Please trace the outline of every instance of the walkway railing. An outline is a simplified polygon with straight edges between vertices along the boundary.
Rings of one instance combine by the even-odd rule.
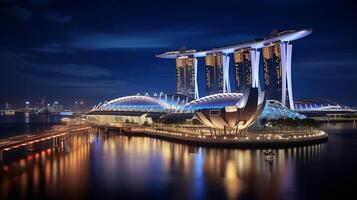
[[[39,134],[31,135],[32,134],[27,134],[15,136],[0,140],[0,151],[6,151],[17,148],[36,143],[55,138],[63,136],[67,134],[72,131],[76,131],[85,130],[89,128],[90,127],[83,125],[79,125],[81,126],[70,127],[49,131],[45,131]]]

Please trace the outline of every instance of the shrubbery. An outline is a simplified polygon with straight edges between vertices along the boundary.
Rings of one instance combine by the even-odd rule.
[[[202,125],[202,123],[197,119],[192,119],[192,124],[195,125]]]
[[[171,117],[173,118],[164,118],[159,120],[159,123],[168,124],[182,124],[186,122],[186,119],[181,118],[177,118]]]
[[[277,127],[278,126],[283,127],[281,126],[297,128],[300,127],[317,128],[321,126],[321,123],[313,119],[297,119],[287,118],[273,119],[269,120],[265,118],[264,117],[261,121],[262,125],[267,126]]]

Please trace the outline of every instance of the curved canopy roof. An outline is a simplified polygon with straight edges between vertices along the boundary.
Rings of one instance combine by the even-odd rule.
[[[134,111],[141,111],[145,110],[158,111],[162,111],[166,109],[170,109],[170,106],[166,103],[156,98],[151,97],[147,96],[141,96],[135,95],[137,96],[128,96],[115,99],[105,103],[97,109],[100,110],[104,110],[121,111],[125,110]]]
[[[272,100],[268,100],[263,111],[259,117],[258,116],[259,120],[260,120],[264,118],[269,119],[292,118],[290,119],[304,119],[307,117],[299,113],[289,109],[285,106],[280,103],[280,102]]]
[[[220,94],[215,94],[203,97],[190,102],[184,105],[179,109],[184,110],[195,110],[205,108],[221,108],[227,106],[236,106],[241,99],[242,99],[243,95],[242,93],[218,93]]]
[[[236,50],[251,48],[256,49],[263,48],[263,47],[271,45],[273,43],[280,42],[280,41],[284,42],[288,42],[296,40],[304,37],[310,34],[311,34],[312,30],[310,29],[302,29],[300,30],[291,30],[280,32],[276,34],[263,39],[248,42],[224,47],[216,48],[211,50],[195,51],[193,50],[184,52],[176,51],[167,52],[156,56],[160,58],[165,58],[174,59],[177,57],[186,56],[201,57],[205,57],[207,54],[212,53],[216,53],[221,52],[227,54],[233,53]]]
[[[330,100],[319,98],[305,98],[294,102],[296,110],[303,111],[354,111],[354,109],[338,103]]]
[[[295,101],[295,104],[310,104],[327,105],[335,106],[339,106],[341,105],[336,102],[330,100],[319,98],[303,98],[305,99],[301,99],[297,101]]]
[[[184,95],[176,94],[165,94],[161,92],[159,95],[155,93],[153,96],[149,96],[149,94],[141,95],[139,93],[136,95],[117,98],[104,103],[104,104],[100,103],[93,107],[92,111],[139,111],[148,112],[146,111],[153,112],[170,112],[174,111],[183,105],[192,100],[193,99]]]
[[[120,111],[155,112],[164,112],[168,113],[175,112],[181,113],[190,112],[194,111],[198,109],[209,108],[222,108],[228,106],[232,106],[243,107],[246,100],[246,97],[241,93],[220,93],[218,94],[214,94],[190,101],[191,99],[185,96],[175,95],[170,95],[162,94],[151,97],[146,95],[144,96],[139,95],[121,97],[104,103],[105,104],[99,104],[92,109],[92,111]]]

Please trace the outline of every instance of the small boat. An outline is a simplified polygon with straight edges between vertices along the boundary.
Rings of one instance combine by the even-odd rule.
[[[64,123],[67,123],[70,119],[66,117],[62,118],[59,120]]]
[[[13,110],[1,110],[0,113],[2,115],[10,116],[15,115],[15,111]]]
[[[72,111],[68,111],[66,110],[59,113],[61,116],[73,116],[73,112]]]

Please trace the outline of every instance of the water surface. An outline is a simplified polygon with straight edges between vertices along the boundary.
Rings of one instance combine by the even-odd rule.
[[[226,149],[197,147],[144,137],[131,137],[119,135],[115,133],[96,133],[96,132],[76,134],[72,136],[58,147],[43,144],[36,147],[36,151],[19,154],[13,153],[5,155],[0,178],[0,198],[29,199],[175,199],[327,199],[333,195],[338,195],[339,199],[356,197],[354,186],[356,179],[357,132],[355,124],[330,124],[323,127],[329,135],[329,142],[321,144],[305,147],[278,149],[272,160],[263,155],[262,150]]]
[[[38,132],[51,128],[51,126],[59,124],[60,122],[61,117],[58,115],[40,114],[16,113],[15,115],[9,116],[0,115],[0,139],[3,138],[16,135],[27,133],[33,133]]]

